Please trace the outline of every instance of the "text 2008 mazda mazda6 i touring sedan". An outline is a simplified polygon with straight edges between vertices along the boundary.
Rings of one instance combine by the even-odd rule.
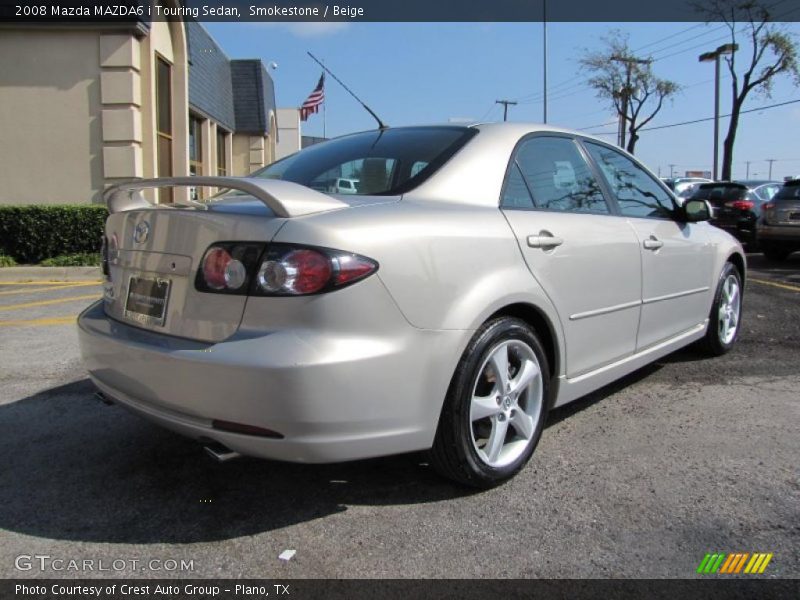
[[[736,239],[706,223],[711,208],[701,199],[678,206],[666,187],[631,156],[597,139],[544,126],[504,123],[469,127],[441,126],[394,128],[349,135],[305,149],[245,178],[202,177],[137,181],[109,188],[104,253],[104,298],[79,316],[80,344],[90,376],[104,395],[159,424],[202,441],[218,452],[301,462],[334,462],[429,449],[432,463],[442,474],[469,485],[488,487],[516,475],[533,453],[550,408],[565,404],[691,342],[699,341],[710,354],[726,353],[737,339],[745,269],[744,253]],[[228,190],[200,204],[189,199],[187,186],[209,186]],[[355,181],[356,194],[331,195],[325,191],[340,177]],[[141,190],[160,195],[164,204],[150,205]]]

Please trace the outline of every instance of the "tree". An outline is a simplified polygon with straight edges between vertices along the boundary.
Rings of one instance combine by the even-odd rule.
[[[602,39],[605,45],[604,50],[597,52],[585,51],[585,56],[579,60],[582,68],[589,76],[588,84],[596,90],[598,98],[608,100],[620,119],[620,128],[619,145],[625,147],[626,131],[629,135],[626,149],[633,154],[639,137],[639,130],[650,122],[661,109],[665,101],[681,90],[677,83],[657,77],[652,70],[652,59],[635,57],[628,44],[628,35],[616,30]]]
[[[785,74],[793,77],[796,85],[800,85],[800,69],[798,65],[798,47],[795,38],[785,30],[785,26],[773,22],[773,12],[760,0],[708,0],[702,4],[696,5],[696,9],[707,17],[709,22],[722,22],[729,28],[731,44],[737,44],[737,34],[747,41],[751,47],[739,49],[738,55],[743,55],[744,71],[737,74],[737,51],[724,57],[731,76],[732,108],[727,134],[723,144],[723,155],[721,175],[722,180],[731,180],[733,151],[742,108],[748,95],[754,90],[770,98],[773,81],[777,75]]]

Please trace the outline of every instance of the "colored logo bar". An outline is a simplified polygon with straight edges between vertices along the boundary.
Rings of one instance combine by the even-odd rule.
[[[766,569],[773,556],[773,553],[706,553],[696,571],[699,574],[762,574]]]

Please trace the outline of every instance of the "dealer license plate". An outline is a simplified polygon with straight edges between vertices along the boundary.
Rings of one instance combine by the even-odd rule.
[[[166,279],[131,276],[129,280],[128,293],[125,308],[125,317],[147,325],[156,326],[163,326],[165,321],[171,281]]]

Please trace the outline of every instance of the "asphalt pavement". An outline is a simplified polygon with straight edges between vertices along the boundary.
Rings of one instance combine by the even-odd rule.
[[[751,256],[741,337],[733,353],[709,360],[687,348],[552,414],[539,447],[528,467],[510,483],[486,492],[471,492],[440,479],[418,454],[335,465],[305,466],[247,459],[216,465],[196,444],[96,400],[78,358],[75,315],[101,293],[97,282],[0,284],[0,546],[0,577],[333,577],[692,577],[706,552],[766,552],[774,555],[763,577],[800,577],[800,393],[800,252],[780,267],[771,267],[758,255]],[[289,560],[278,559],[285,550],[296,550]]]

